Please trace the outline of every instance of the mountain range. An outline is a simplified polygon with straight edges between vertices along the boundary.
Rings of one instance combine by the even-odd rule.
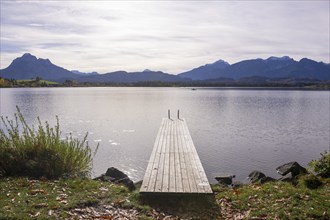
[[[247,77],[258,76],[270,78],[306,78],[315,79],[328,82],[330,73],[330,65],[322,62],[317,62],[310,59],[304,58],[299,61],[297,61],[287,56],[282,57],[270,57],[267,59],[254,59],[241,61],[231,65],[224,61],[220,60],[212,64],[207,64],[178,75],[189,78],[193,80],[200,80],[220,78],[220,77],[229,78],[236,80]]]
[[[71,71],[55,65],[48,59],[38,58],[26,52],[22,57],[15,58],[8,67],[0,70],[0,77],[10,79],[29,79],[39,77],[48,80],[60,82],[67,80],[75,80],[79,82],[101,82],[124,83],[131,83],[151,81],[174,82],[178,82],[203,81],[207,82],[228,81],[240,81],[248,79],[249,81],[271,79],[306,79],[310,81],[329,81],[330,75],[330,64],[316,61],[306,58],[296,61],[288,56],[280,57],[270,57],[267,59],[258,59],[244,60],[230,65],[229,63],[223,60],[219,60],[211,64],[207,64],[179,74],[175,75],[170,74],[159,71],[152,71],[147,69],[140,72],[133,72],[119,71],[102,74],[96,72],[88,73],[83,73],[76,70]]]

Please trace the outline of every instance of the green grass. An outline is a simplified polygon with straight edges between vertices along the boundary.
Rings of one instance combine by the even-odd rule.
[[[17,83],[21,83],[30,84],[35,83],[40,84],[44,83],[50,85],[58,85],[59,83],[47,80],[41,80],[37,81],[33,79],[34,80],[17,80]]]
[[[4,178],[0,180],[0,219],[29,219],[34,216],[40,219],[64,219],[72,217],[69,214],[70,210],[81,209],[88,207],[92,207],[97,208],[106,205],[122,209],[133,209],[138,211],[138,219],[157,219],[153,216],[155,208],[160,213],[167,213],[164,215],[175,215],[183,218],[187,215],[189,219],[215,219],[218,213],[213,210],[218,208],[213,197],[183,196],[171,196],[141,197],[138,190],[131,192],[125,187],[120,185],[83,178],[52,180],[30,180],[26,178]],[[52,215],[48,214],[52,211]]]
[[[130,205],[134,206],[134,198],[131,199],[129,191],[124,187],[104,182],[96,181],[84,178],[67,179],[67,180],[62,179],[53,181],[47,180],[30,180],[26,178],[5,178],[0,180],[0,219],[28,219],[37,214],[39,219],[54,218],[55,215],[60,219],[68,218],[68,210],[75,208],[82,208],[88,206],[95,206],[102,203],[120,203],[129,201]],[[50,211],[56,213],[52,216],[49,216]]]
[[[38,125],[37,130],[33,127],[28,126],[23,116],[17,107],[17,113],[14,120],[10,120],[1,116],[0,143],[0,174],[4,176],[27,176],[37,178],[42,177],[51,178],[83,176],[88,176],[92,167],[93,155],[87,141],[87,133],[83,140],[75,139],[70,136],[63,140],[61,139],[59,122],[58,117],[56,126],[53,129],[46,121],[43,125],[38,117]]]
[[[224,188],[217,185],[212,186],[215,196],[171,195],[161,195],[150,197],[141,196],[137,190],[130,192],[125,186],[83,178],[51,180],[30,180],[26,178],[6,178],[0,179],[0,219],[28,219],[37,215],[38,219],[63,219],[71,217],[68,212],[77,208],[94,207],[109,205],[123,209],[133,209],[138,210],[139,219],[153,219],[152,214],[155,210],[166,215],[171,215],[186,219],[232,219],[240,217],[244,219],[329,219],[330,215],[328,210],[330,206],[330,179],[322,179],[323,185],[317,189],[310,189],[300,183],[296,186],[289,183],[273,182],[262,185],[247,185],[236,189]]]
[[[218,186],[214,186],[213,188],[216,193],[216,198],[219,204],[222,204],[222,211],[224,212],[239,213],[248,219],[253,218],[276,219],[329,219],[330,217],[329,209],[330,205],[330,183],[329,179],[323,179],[324,185],[316,189],[310,189],[306,187],[300,182],[296,187],[290,183],[278,182],[267,183],[263,185],[248,185],[235,189],[222,188]]]

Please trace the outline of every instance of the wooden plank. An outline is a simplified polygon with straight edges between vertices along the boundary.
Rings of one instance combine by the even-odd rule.
[[[183,124],[182,122],[182,126],[185,133],[185,135],[184,135],[187,146],[189,150],[190,161],[192,165],[192,169],[194,177],[195,177],[194,179],[197,189],[197,190],[199,193],[203,193],[204,192],[204,188],[201,186],[200,185],[201,179],[199,173],[197,169],[196,161],[194,155],[195,157],[194,146],[194,145],[187,141],[189,139],[190,135],[188,130],[185,130],[186,125],[185,121]]]
[[[196,153],[194,153],[195,161],[195,163],[197,167],[197,169],[196,169],[199,173],[201,180],[202,181],[198,184],[201,186],[203,186],[205,192],[210,193],[212,193],[212,190],[209,183],[206,175],[201,162],[196,149],[194,146],[192,150]],[[193,145],[193,142],[191,136],[188,137],[188,138],[191,144]]]
[[[169,188],[170,170],[170,166],[169,151],[171,143],[172,129],[173,125],[172,121],[168,120],[167,134],[166,137],[166,145],[164,145],[164,147],[162,151],[164,159],[163,164],[162,182],[162,186],[161,191],[164,192],[169,192]]]
[[[183,146],[183,141],[181,137],[182,137],[182,131],[178,128],[180,128],[179,124],[181,123],[179,121],[178,124],[176,128],[177,130],[178,149],[180,164],[180,169],[182,177],[182,180],[183,192],[189,192],[191,191],[189,181],[186,165],[184,157],[185,157],[185,154]]]
[[[163,144],[164,138],[164,134],[166,127],[167,120],[163,119],[164,123],[163,124],[162,130],[159,135],[158,144],[156,139],[155,146],[156,150],[155,151],[154,158],[153,162],[148,166],[151,166],[151,170],[149,183],[148,183],[146,191],[154,191],[155,189],[156,179],[159,167],[160,157],[160,151]]]
[[[212,193],[210,186],[189,132],[188,127],[184,119],[163,119],[153,149],[143,181],[140,191],[142,193]]]
[[[167,145],[168,141],[167,140],[169,122],[167,119],[166,123],[165,128],[163,135],[163,139],[159,153],[159,162],[156,177],[155,183],[155,187],[154,191],[157,192],[162,192],[163,188],[163,175],[164,171],[165,155],[165,149]]]
[[[163,118],[157,135],[153,150],[152,151],[148,164],[146,171],[140,190],[141,192],[148,191],[152,188],[154,187],[154,179],[152,179],[153,173],[153,172],[157,172],[157,164],[159,160],[156,160],[156,155],[161,145],[163,134],[165,127],[166,120],[167,119]]]
[[[169,191],[172,192],[176,192],[176,178],[177,178],[175,166],[175,141],[176,137],[175,133],[176,127],[176,120],[175,120],[170,123],[172,124],[171,133],[169,151]]]
[[[212,189],[211,188],[204,170],[199,157],[197,151],[195,147],[191,136],[189,133],[188,127],[186,123],[186,121],[183,125],[183,127],[187,135],[185,136],[187,142],[190,147],[190,149],[192,152],[192,154],[191,154],[194,161],[194,171],[198,179],[195,180],[197,181],[196,183],[199,189],[199,191],[201,190],[204,192],[208,193],[212,193]]]
[[[204,188],[200,184],[201,181],[199,173],[197,169],[197,167],[194,155],[195,153],[193,150],[194,146],[190,143],[188,139],[190,135],[189,136],[189,132],[186,128],[185,130],[186,124],[184,121],[182,124],[181,122],[181,129],[183,130],[184,134],[183,136],[189,153],[188,152],[190,162],[192,167],[192,171],[194,178],[194,184],[196,184],[197,192],[204,192]]]
[[[189,184],[190,192],[198,192],[197,190],[197,186],[195,180],[195,178],[193,170],[190,152],[185,139],[185,135],[186,135],[183,129],[182,128],[182,123],[179,123],[179,128],[181,133],[180,137],[182,141],[183,154],[184,162],[186,167]]]
[[[178,192],[183,192],[183,182],[181,170],[180,155],[179,144],[178,131],[178,120],[175,120],[174,135],[177,138],[174,138],[174,156],[175,174],[175,187],[176,185],[175,191]]]

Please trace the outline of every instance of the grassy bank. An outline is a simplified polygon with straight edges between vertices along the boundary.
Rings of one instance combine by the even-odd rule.
[[[330,179],[322,179],[324,185],[317,189],[310,189],[302,184],[295,186],[290,183],[274,182],[261,185],[247,185],[236,189],[224,188],[217,185],[212,186],[215,195],[206,198],[183,196],[147,198],[139,195],[138,190],[129,193],[126,187],[110,183],[81,178],[62,180],[30,180],[26,178],[5,178],[0,180],[0,219],[27,219],[31,218],[42,219],[61,219],[68,218],[74,219],[80,217],[84,219],[110,219],[118,217],[132,219],[162,219],[166,217],[170,219],[182,218],[187,219],[302,219],[330,219],[330,214],[328,210],[330,206]]]
[[[324,183],[323,187],[316,189],[309,189],[302,185],[295,186],[290,183],[278,182],[267,183],[263,185],[249,185],[243,186],[237,189],[225,189],[217,187],[214,187],[218,204],[224,217],[230,219],[237,218],[240,216],[248,218],[269,219],[329,219],[330,217],[329,209],[330,205],[330,184],[329,179],[323,179]]]
[[[69,211],[79,208],[91,207],[103,204],[115,205],[120,204],[124,206],[127,199],[130,198],[133,204],[132,196],[126,188],[122,186],[118,186],[108,183],[79,178],[63,180],[30,180],[26,178],[7,178],[0,180],[0,207],[2,207],[0,211],[0,219],[26,219],[33,218],[44,219],[61,218],[59,219],[69,218],[75,216]]]

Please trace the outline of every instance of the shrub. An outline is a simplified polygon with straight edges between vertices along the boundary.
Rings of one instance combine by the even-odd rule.
[[[89,175],[92,167],[93,157],[91,149],[88,144],[87,139],[87,132],[83,140],[75,139],[71,135],[64,140],[60,136],[59,117],[55,117],[57,122],[54,128],[50,127],[49,123],[42,124],[38,116],[38,129],[29,127],[17,106],[17,110],[14,120],[10,120],[1,116],[1,121],[3,125],[0,130],[0,172],[4,176],[27,176],[36,178],[43,177],[49,178],[70,177],[80,176],[85,177]]]
[[[312,160],[309,164],[309,165],[313,171],[315,171],[318,175],[322,177],[329,178],[330,176],[330,151],[326,151],[323,153],[321,153],[321,158],[317,160]]]
[[[310,189],[315,189],[322,185],[322,183],[318,177],[312,174],[309,174],[302,176],[299,181],[305,186]]]

